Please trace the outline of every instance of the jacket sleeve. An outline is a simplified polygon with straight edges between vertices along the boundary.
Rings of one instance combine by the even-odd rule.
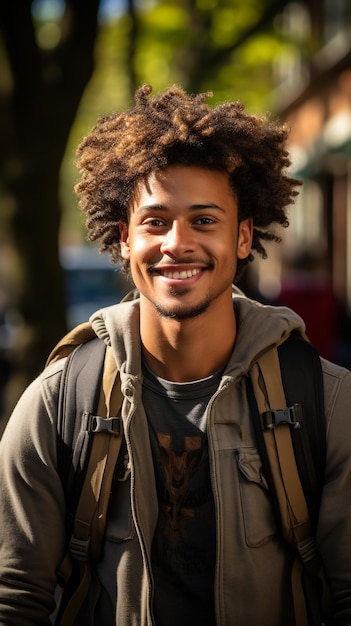
[[[325,394],[325,405],[327,421],[327,448],[326,473],[320,512],[317,538],[317,542],[324,561],[327,576],[330,582],[333,596],[333,617],[331,622],[333,626],[345,626],[351,624],[351,372],[337,367],[327,362],[323,362]]]
[[[56,445],[57,393],[62,366],[59,362],[52,366],[28,387],[20,399],[8,423],[0,443],[0,626],[46,626],[50,624],[50,616],[55,606],[56,570],[64,554],[65,504],[61,482],[56,470]]]

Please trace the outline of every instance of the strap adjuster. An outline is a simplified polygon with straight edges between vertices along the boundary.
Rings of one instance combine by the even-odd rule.
[[[315,542],[313,537],[308,537],[301,541],[297,542],[297,548],[300,555],[304,563],[312,560],[316,557],[317,553]]]
[[[69,551],[73,558],[80,561],[87,561],[89,555],[90,537],[86,540],[81,540],[72,535],[70,540]]]
[[[122,432],[122,423],[120,417],[114,417],[106,418],[86,412],[85,412],[82,418],[86,421],[85,429],[90,433],[108,432],[117,436],[120,436]]]
[[[296,403],[292,406],[284,409],[276,409],[278,410],[271,409],[262,413],[263,423],[265,430],[271,430],[280,425],[286,424],[291,426],[295,429],[300,428],[301,426],[303,416],[302,409],[301,405]]]

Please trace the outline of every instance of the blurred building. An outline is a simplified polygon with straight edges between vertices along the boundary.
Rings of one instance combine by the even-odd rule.
[[[291,127],[290,150],[293,160],[293,173],[305,181],[297,204],[288,243],[289,254],[295,253],[294,246],[316,250],[325,254],[333,288],[337,296],[346,302],[351,310],[351,3],[347,0],[322,0],[317,4],[311,3],[310,11],[306,18],[309,22],[310,35],[317,44],[317,50],[310,56],[298,59],[277,91],[278,116],[287,121]],[[291,7],[291,19],[293,25],[294,11],[300,12],[299,5],[294,3]]]
[[[292,159],[291,174],[304,181],[299,196],[289,215],[290,227],[282,232],[284,246],[272,246],[267,260],[257,264],[256,276],[254,282],[258,293],[265,301],[278,301],[286,282],[290,282],[296,263],[296,279],[301,269],[298,265],[305,254],[320,260],[320,270],[318,280],[322,279],[331,289],[335,297],[345,308],[347,321],[351,310],[351,0],[307,0],[288,4],[277,19],[285,40],[291,43],[277,61],[276,80],[277,87],[272,97],[278,119],[288,122],[291,129],[289,148]],[[351,323],[346,321],[343,331],[346,342],[350,340],[346,335],[351,335]],[[349,354],[343,361],[347,365],[351,364],[350,347]],[[322,318],[325,313],[319,308],[319,314]]]

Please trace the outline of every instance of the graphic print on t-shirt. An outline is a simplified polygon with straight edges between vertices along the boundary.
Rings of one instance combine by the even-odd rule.
[[[194,517],[196,511],[195,507],[203,503],[202,500],[206,501],[207,494],[192,492],[190,487],[191,483],[191,477],[196,469],[204,459],[203,440],[203,436],[184,436],[184,449],[180,452],[176,453],[172,446],[172,438],[170,434],[157,433],[158,440],[160,448],[160,460],[164,483],[163,505],[166,523],[165,521],[164,535],[170,539],[176,539],[183,535],[184,531],[184,520]]]
[[[221,371],[204,380],[185,383],[176,383],[157,378],[144,366],[143,403],[148,420],[159,508],[159,515],[153,538],[151,561],[155,593],[153,605],[155,624],[166,624],[170,626],[190,626],[197,624],[212,626],[215,622],[213,595],[216,549],[216,528],[214,498],[212,494],[207,432],[207,404],[218,387]]]

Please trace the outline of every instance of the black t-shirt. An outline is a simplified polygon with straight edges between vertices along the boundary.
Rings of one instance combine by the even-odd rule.
[[[159,504],[159,516],[152,549],[152,568],[155,586],[154,611],[157,626],[186,626],[190,625],[213,626],[215,622],[213,597],[216,550],[216,535],[215,512],[211,484],[205,414],[208,402],[218,387],[222,371],[202,380],[188,383],[174,383],[155,377],[148,368],[144,366],[143,403],[148,417]]]

